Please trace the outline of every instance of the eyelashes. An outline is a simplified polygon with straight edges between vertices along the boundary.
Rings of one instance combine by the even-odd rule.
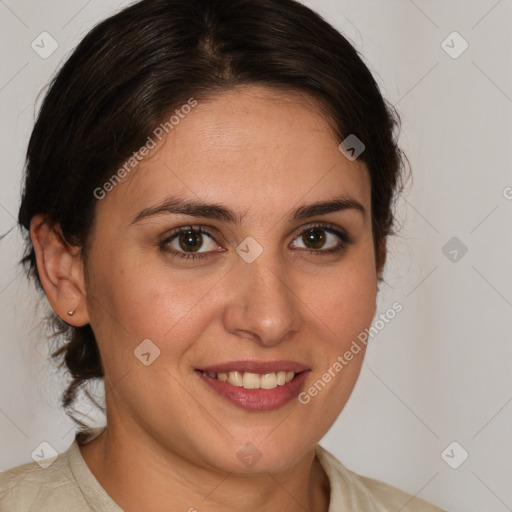
[[[173,258],[186,261],[205,260],[217,253],[226,251],[215,240],[214,236],[205,227],[188,225],[178,228],[159,243],[160,249]],[[317,256],[325,256],[344,252],[353,241],[346,231],[329,224],[313,224],[300,231],[291,245],[295,245],[294,250]],[[296,247],[297,239],[303,247]],[[312,244],[312,249],[306,246]],[[207,249],[202,252],[197,251]]]

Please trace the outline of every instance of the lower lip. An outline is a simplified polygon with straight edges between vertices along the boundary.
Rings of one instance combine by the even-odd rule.
[[[281,386],[278,386],[272,389],[246,389],[242,387],[234,386],[230,384],[208,376],[199,371],[196,371],[200,378],[212,389],[236,406],[243,409],[253,411],[268,411],[280,408],[298,396],[299,393],[304,384],[306,378],[309,371],[304,371],[296,375],[292,380]]]

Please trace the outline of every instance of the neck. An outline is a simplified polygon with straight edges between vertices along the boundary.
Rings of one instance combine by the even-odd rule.
[[[228,512],[244,510],[265,511],[286,510],[290,512],[309,510],[327,512],[329,503],[329,481],[313,451],[306,453],[295,465],[280,473],[243,474],[227,473],[199,466],[167,450],[156,442],[124,429],[118,429],[110,425],[98,438],[79,448],[90,470],[111,498],[126,512],[145,510],[168,510],[171,503],[174,510],[205,512],[209,511]]]

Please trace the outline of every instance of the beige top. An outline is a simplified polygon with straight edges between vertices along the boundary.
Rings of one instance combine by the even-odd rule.
[[[93,475],[81,455],[76,439],[65,452],[59,455],[51,465],[45,468],[34,462],[25,464],[0,473],[0,512],[122,512],[121,508],[112,500]],[[360,476],[344,467],[336,458],[318,444],[315,450],[317,456],[329,479],[331,490],[329,512],[396,512],[402,509],[406,512],[442,512],[440,509],[420,499],[379,481]],[[103,428],[92,429],[88,442],[100,434]]]

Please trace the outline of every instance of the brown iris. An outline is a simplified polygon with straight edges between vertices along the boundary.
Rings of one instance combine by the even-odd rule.
[[[302,238],[306,246],[308,246],[314,249],[319,249],[323,247],[326,238],[324,230],[316,228],[312,228],[303,233]]]
[[[179,239],[179,245],[183,250],[188,251],[194,252],[200,249],[203,244],[202,235],[199,233],[190,230],[184,232],[180,234]]]

